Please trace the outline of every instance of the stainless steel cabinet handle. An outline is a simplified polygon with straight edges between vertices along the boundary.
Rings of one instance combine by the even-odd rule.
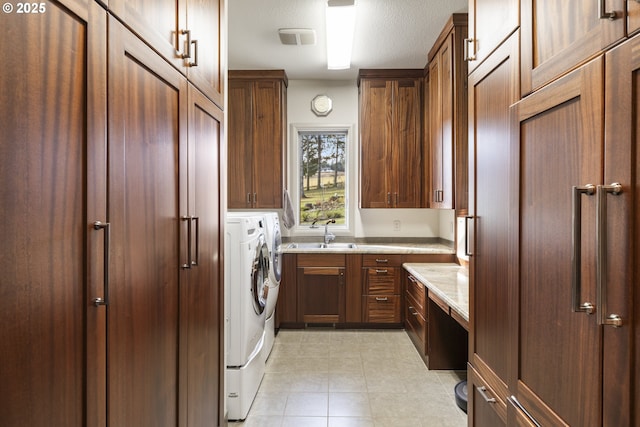
[[[605,0],[598,0],[598,9],[599,17],[600,19],[604,19],[615,20],[617,16],[616,12],[615,11],[607,12],[606,9]]]
[[[377,259],[376,257],[375,261],[378,263],[388,263],[388,259]]]
[[[390,205],[391,205],[391,194],[389,191],[387,194],[387,204]]]
[[[470,244],[470,238],[469,225],[470,221],[469,220],[474,218],[471,216],[465,216],[465,234],[466,232],[465,241],[465,246],[464,251],[466,256],[472,256],[472,254],[470,250],[471,245]]]
[[[388,270],[386,269],[375,269],[376,274],[387,274],[388,272]]]
[[[247,193],[247,205],[249,205],[250,207],[251,203],[251,193]]]
[[[199,245],[200,247],[199,230],[200,226],[199,225],[199,217],[193,216],[192,218],[191,216],[191,221],[195,222],[195,259],[191,259],[190,262],[192,266],[198,266],[199,260]]]
[[[409,275],[407,276],[410,281],[414,283],[417,283],[417,279],[416,279],[411,275]]]
[[[393,194],[395,194],[395,202],[396,206],[398,205],[399,201],[399,196],[397,192]]]
[[[94,221],[93,226],[94,230],[104,230],[104,244],[103,255],[104,263],[103,270],[104,268],[103,277],[103,294],[104,298],[97,297],[92,300],[93,304],[97,307],[103,305],[108,305],[109,299],[109,275],[110,253],[110,223],[103,223],[99,221]]]
[[[582,194],[591,195],[595,194],[595,186],[591,184],[583,186],[573,186],[572,189],[572,277],[572,312],[583,312],[589,314],[594,313],[594,305],[589,302],[581,303],[581,211],[581,198]]]
[[[607,252],[606,248],[607,244],[607,194],[618,195],[622,193],[622,185],[618,183],[614,183],[610,185],[597,185],[596,233],[597,258],[596,267],[596,286],[597,312],[598,324],[616,327],[622,326],[622,320],[620,316],[616,314],[607,314],[607,294],[605,284],[607,277]]]
[[[469,48],[470,44],[474,44],[474,48],[475,47],[475,39],[471,38],[466,38],[464,39],[463,48],[463,60],[468,61],[475,61],[476,59],[475,52],[475,48],[474,50],[474,54],[472,55],[469,54],[470,49]]]
[[[541,427],[540,423],[531,415],[517,399],[514,395],[513,395],[508,398],[515,407],[519,409],[522,413],[526,415],[526,416],[535,426],[540,427]]]
[[[487,403],[496,403],[496,399],[495,398],[491,398],[486,394],[487,390],[485,386],[480,386],[482,387],[478,387],[477,389],[479,393],[484,399]]]
[[[376,299],[375,297],[376,301],[382,301],[380,302],[388,301],[388,297],[376,297]]]
[[[411,315],[412,314],[413,316],[417,316],[418,314],[418,313],[413,306],[408,306],[408,309]]]
[[[187,260],[180,266],[184,269],[191,269],[192,249],[192,218],[189,216],[182,216],[181,221],[187,221]]]
[[[193,67],[197,67],[198,65],[198,40],[194,40],[190,42],[194,47],[194,60],[188,62],[188,66]],[[189,53],[190,55],[190,51],[189,49]]]
[[[189,30],[180,30],[179,33],[181,35],[186,35],[187,40],[185,44],[187,48],[186,52],[183,52],[179,50],[178,49],[177,54],[180,58],[184,59],[188,59],[191,58],[191,31]]]

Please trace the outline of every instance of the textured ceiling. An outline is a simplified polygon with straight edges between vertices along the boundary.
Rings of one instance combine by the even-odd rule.
[[[355,80],[359,68],[422,68],[426,65],[428,52],[451,13],[466,12],[468,8],[468,0],[356,0],[356,23],[351,66],[350,70],[327,70],[324,22],[326,0],[228,0],[228,10],[229,46],[228,51],[229,69],[285,69],[289,79]],[[281,44],[278,35],[278,28],[311,28],[316,31],[317,44],[313,46],[294,46]]]

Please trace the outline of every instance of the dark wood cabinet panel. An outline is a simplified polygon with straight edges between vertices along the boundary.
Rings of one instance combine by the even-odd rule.
[[[297,255],[292,253],[284,253],[282,261],[282,271],[280,287],[279,286],[278,302],[276,308],[276,328],[283,326],[294,326],[298,321],[297,275]]]
[[[181,394],[183,405],[187,409],[180,414],[186,417],[186,426],[205,426],[223,418],[224,393],[222,380],[224,369],[222,354],[223,330],[223,280],[221,268],[221,211],[220,194],[223,194],[220,161],[220,153],[223,129],[223,115],[221,110],[199,91],[190,85],[188,94],[189,100],[188,154],[190,167],[189,188],[189,215],[196,224],[192,228],[192,256],[196,264],[187,270],[185,286],[181,286],[181,324],[186,341],[180,343],[180,348],[185,352],[181,387],[187,392]]]
[[[491,386],[490,382],[486,380],[470,365],[468,371],[467,383],[468,397],[467,412],[470,426],[490,426],[492,427],[507,426],[507,407],[506,400],[499,395]]]
[[[265,71],[244,71],[232,70],[229,74],[229,83],[228,184],[228,207],[241,209],[252,208],[276,209],[282,207],[285,171],[284,166],[284,151],[286,135],[286,91],[287,79],[283,70]]]
[[[519,99],[519,39],[517,32],[506,41],[469,76],[469,152],[470,166],[469,206],[471,254],[469,261],[470,300],[469,361],[471,367],[479,370],[484,377],[496,377],[492,390],[505,402],[508,396],[507,385],[509,375],[508,371],[510,327],[513,323],[514,307],[510,300],[510,293],[515,285],[513,278],[516,254],[510,249],[517,232],[517,218],[513,217],[511,206],[514,201],[513,188],[509,185],[512,166],[510,156],[509,107]],[[483,416],[477,413],[473,416],[477,426],[493,426],[490,415]],[[483,403],[482,408],[490,406]]]
[[[104,409],[96,404],[104,397],[96,387],[105,384],[96,377],[105,371],[104,360],[95,341],[86,339],[95,331],[85,327],[87,317],[93,325],[104,321],[104,309],[94,307],[89,301],[103,286],[103,233],[92,229],[93,220],[106,221],[105,167],[106,77],[106,14],[96,3],[89,1],[46,2],[46,13],[17,15],[4,13],[0,15],[0,25],[4,35],[0,41],[3,63],[0,85],[0,203],[2,210],[0,257],[0,324],[0,379],[0,424],[7,426],[82,426],[103,421]],[[86,354],[96,357],[85,363]]]
[[[465,210],[468,203],[467,138],[467,93],[466,89],[467,73],[467,64],[463,57],[463,42],[467,35],[467,14],[454,14],[446,24],[429,54],[429,103],[429,147],[431,167],[429,207]]]
[[[562,2],[551,0],[527,0],[521,2],[522,59],[522,75],[521,92],[525,95],[539,88],[572,69],[625,37],[626,2],[618,0],[573,0]],[[614,14],[616,18],[608,19],[609,14]]]
[[[469,29],[466,49],[468,60],[468,72],[472,73],[481,63],[491,55],[493,51],[519,27],[520,17],[520,0],[469,0]]]
[[[360,204],[362,208],[408,208],[421,207],[422,181],[421,115],[422,70],[360,70],[358,82],[359,86],[359,122],[361,127],[360,142],[362,164],[360,168],[361,184]]]
[[[208,97],[221,108],[223,107],[223,86],[225,65],[221,61],[221,49],[225,32],[220,31],[224,11],[222,10],[223,2],[218,0],[142,0],[134,2],[125,0],[109,0],[108,4],[110,11],[120,18],[132,31],[147,42],[168,61],[185,75]]]
[[[108,419],[112,425],[142,425],[173,426],[178,421],[178,377],[180,264],[186,256],[186,247],[181,251],[179,246],[181,225],[177,220],[187,209],[187,113],[187,79],[119,24],[114,18],[110,18],[109,93],[110,180],[109,219],[113,226],[111,232],[112,261],[109,295],[107,337],[108,383]]]

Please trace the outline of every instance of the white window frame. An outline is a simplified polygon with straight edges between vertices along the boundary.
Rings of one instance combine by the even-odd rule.
[[[309,124],[290,124],[289,175],[289,192],[294,209],[295,225],[290,231],[292,235],[301,236],[315,236],[323,232],[323,222],[317,224],[322,230],[312,228],[308,225],[300,226],[300,175],[299,134],[306,132],[322,132],[326,133],[337,132],[346,132],[346,148],[345,175],[346,179],[345,196],[345,225],[330,225],[332,233],[339,236],[351,236],[355,235],[354,224],[354,210],[357,203],[357,194],[356,190],[357,178],[355,164],[355,150],[357,146],[353,124],[333,124],[329,125]]]

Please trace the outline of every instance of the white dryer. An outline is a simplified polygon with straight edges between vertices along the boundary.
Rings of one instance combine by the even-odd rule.
[[[264,212],[266,231],[265,236],[270,255],[271,264],[269,290],[267,298],[265,328],[265,344],[264,348],[265,356],[265,360],[270,355],[275,339],[275,309],[278,297],[280,281],[281,281],[282,255],[282,240],[280,227],[278,213],[274,212]]]
[[[228,322],[226,338],[226,374],[227,378],[226,399],[229,420],[242,420],[246,418],[263,377],[265,368],[264,337],[270,261],[263,228],[264,220],[262,216],[252,217],[227,217],[225,240],[225,292],[227,296],[225,316]]]

